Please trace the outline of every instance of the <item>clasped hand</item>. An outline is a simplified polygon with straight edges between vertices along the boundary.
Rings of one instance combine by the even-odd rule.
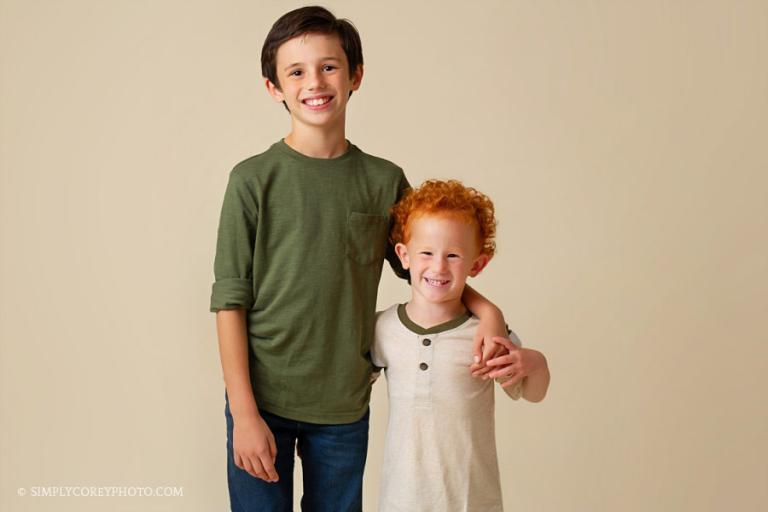
[[[506,337],[492,336],[489,342],[484,340],[481,360],[474,363],[470,366],[470,371],[473,377],[504,379],[500,386],[505,387],[513,386],[526,377],[541,369],[545,364],[545,359],[539,351],[523,347],[519,347]]]

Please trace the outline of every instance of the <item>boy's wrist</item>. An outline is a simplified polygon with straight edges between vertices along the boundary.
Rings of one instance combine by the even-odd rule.
[[[251,396],[239,399],[235,397],[230,396],[229,405],[230,409],[230,413],[234,421],[241,423],[258,420],[261,416],[257,405],[255,399]]]
[[[253,410],[251,411],[231,412],[234,422],[242,424],[251,422],[255,422],[262,418],[258,410]]]

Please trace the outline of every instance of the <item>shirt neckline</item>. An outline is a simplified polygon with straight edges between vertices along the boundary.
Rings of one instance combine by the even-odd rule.
[[[348,145],[346,152],[336,157],[326,158],[313,157],[302,154],[288,145],[282,137],[281,139],[272,146],[292,158],[305,164],[336,167],[339,163],[344,162],[352,158],[360,150],[347,139],[345,139]]]
[[[450,330],[460,326],[472,317],[466,310],[461,314],[451,320],[442,323],[429,328],[425,328],[415,323],[409,318],[405,307],[407,303],[398,304],[397,311],[398,317],[402,324],[409,330],[419,335],[436,334]]]

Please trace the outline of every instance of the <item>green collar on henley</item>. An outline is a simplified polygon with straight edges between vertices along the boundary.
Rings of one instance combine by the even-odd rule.
[[[470,313],[466,310],[461,314],[453,319],[431,327],[429,328],[424,328],[411,320],[408,316],[406,310],[406,303],[398,305],[397,310],[398,316],[403,325],[411,331],[419,335],[436,334],[453,329],[463,324],[471,317]]]

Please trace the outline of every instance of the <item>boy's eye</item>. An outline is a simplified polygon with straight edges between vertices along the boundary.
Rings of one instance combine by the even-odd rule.
[[[452,254],[454,253],[448,255],[449,258],[458,258],[461,256],[457,254]]]
[[[300,76],[302,72],[300,71],[302,70],[294,70],[289,73],[289,76]]]
[[[324,71],[331,71],[336,69],[336,67],[332,65],[324,65],[323,68]]]
[[[419,254],[426,256],[431,256],[432,254],[431,252],[427,251],[423,251]]]

